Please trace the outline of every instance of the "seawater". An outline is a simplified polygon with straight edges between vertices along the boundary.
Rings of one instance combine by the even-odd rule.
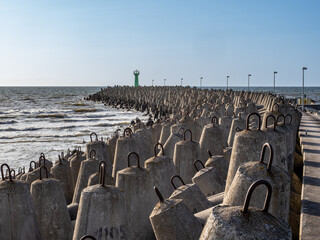
[[[101,87],[0,87],[0,164],[8,163],[11,168],[28,167],[30,161],[37,161],[42,152],[45,154],[47,159],[54,161],[58,159],[58,154],[64,151],[80,146],[84,150],[86,143],[90,141],[89,133],[96,132],[100,138],[105,138],[113,134],[115,130],[129,125],[131,120],[138,117],[144,121],[147,117],[143,117],[143,113],[112,108],[99,103],[84,100],[85,97],[96,92],[100,91]],[[276,93],[292,98],[296,98],[302,96],[301,87],[276,87]],[[320,103],[320,87],[306,87],[305,92],[308,97]],[[256,91],[273,92],[273,87],[250,87],[250,91]],[[235,90],[247,90],[247,87],[230,87]],[[207,88],[226,89],[222,87],[204,87]]]
[[[113,134],[115,130],[129,125],[131,121],[137,117],[143,120],[147,118],[142,113],[135,111],[119,110],[106,106],[102,104],[84,100],[88,95],[100,91],[100,87],[0,87],[0,164],[4,163],[8,163],[11,168],[26,167],[27,170],[31,160],[38,161],[40,153],[44,153],[47,159],[54,161],[58,159],[58,154],[68,149],[73,149],[79,146],[84,150],[86,143],[90,141],[90,132],[96,132],[100,140],[101,136],[105,139]]]

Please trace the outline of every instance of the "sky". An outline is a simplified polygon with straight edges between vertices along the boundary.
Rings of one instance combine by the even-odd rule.
[[[180,85],[183,77],[183,85],[198,86],[202,76],[202,86],[226,86],[226,75],[230,76],[228,86],[247,86],[247,76],[251,73],[250,86],[273,86],[273,72],[277,71],[276,86],[302,86],[302,67],[309,68],[305,72],[305,86],[320,86],[320,1],[316,0],[297,1],[293,0],[218,0],[96,0],[27,0],[0,0],[0,86],[98,86],[133,85],[134,81],[133,71],[137,68],[140,72],[140,85],[151,85],[153,79],[155,85],[163,85],[166,78],[166,85]]]

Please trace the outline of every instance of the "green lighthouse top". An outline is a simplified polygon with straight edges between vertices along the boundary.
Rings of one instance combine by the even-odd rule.
[[[139,81],[138,77],[140,73],[138,70],[135,70],[133,73],[135,77],[135,79],[134,86],[137,87],[139,86]]]

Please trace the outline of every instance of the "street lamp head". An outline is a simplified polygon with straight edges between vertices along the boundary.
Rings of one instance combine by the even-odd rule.
[[[249,78],[251,75],[252,74],[248,74]]]
[[[227,76],[228,79],[230,76]]]
[[[307,67],[303,67],[302,70],[307,70]]]
[[[274,74],[277,74],[279,72],[275,71],[274,70]]]
[[[200,79],[203,79],[203,77],[200,77]]]

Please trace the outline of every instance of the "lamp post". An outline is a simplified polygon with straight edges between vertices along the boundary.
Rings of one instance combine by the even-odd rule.
[[[307,70],[307,67],[303,67],[302,70],[302,111],[306,110],[304,108],[304,101],[305,97],[304,90],[304,70]]]
[[[228,89],[228,82],[229,76],[227,76],[227,91]]]
[[[152,78],[152,87],[154,84],[154,80]]]
[[[248,92],[250,88],[249,87],[250,78],[251,74],[248,74]]]
[[[164,79],[164,87],[165,85],[166,79]]]
[[[182,85],[183,77],[182,79],[181,77],[181,87]]]
[[[200,77],[200,90],[202,87],[202,83],[203,77]]]
[[[275,76],[277,73],[277,71],[274,71],[274,91],[273,91],[275,95]]]

